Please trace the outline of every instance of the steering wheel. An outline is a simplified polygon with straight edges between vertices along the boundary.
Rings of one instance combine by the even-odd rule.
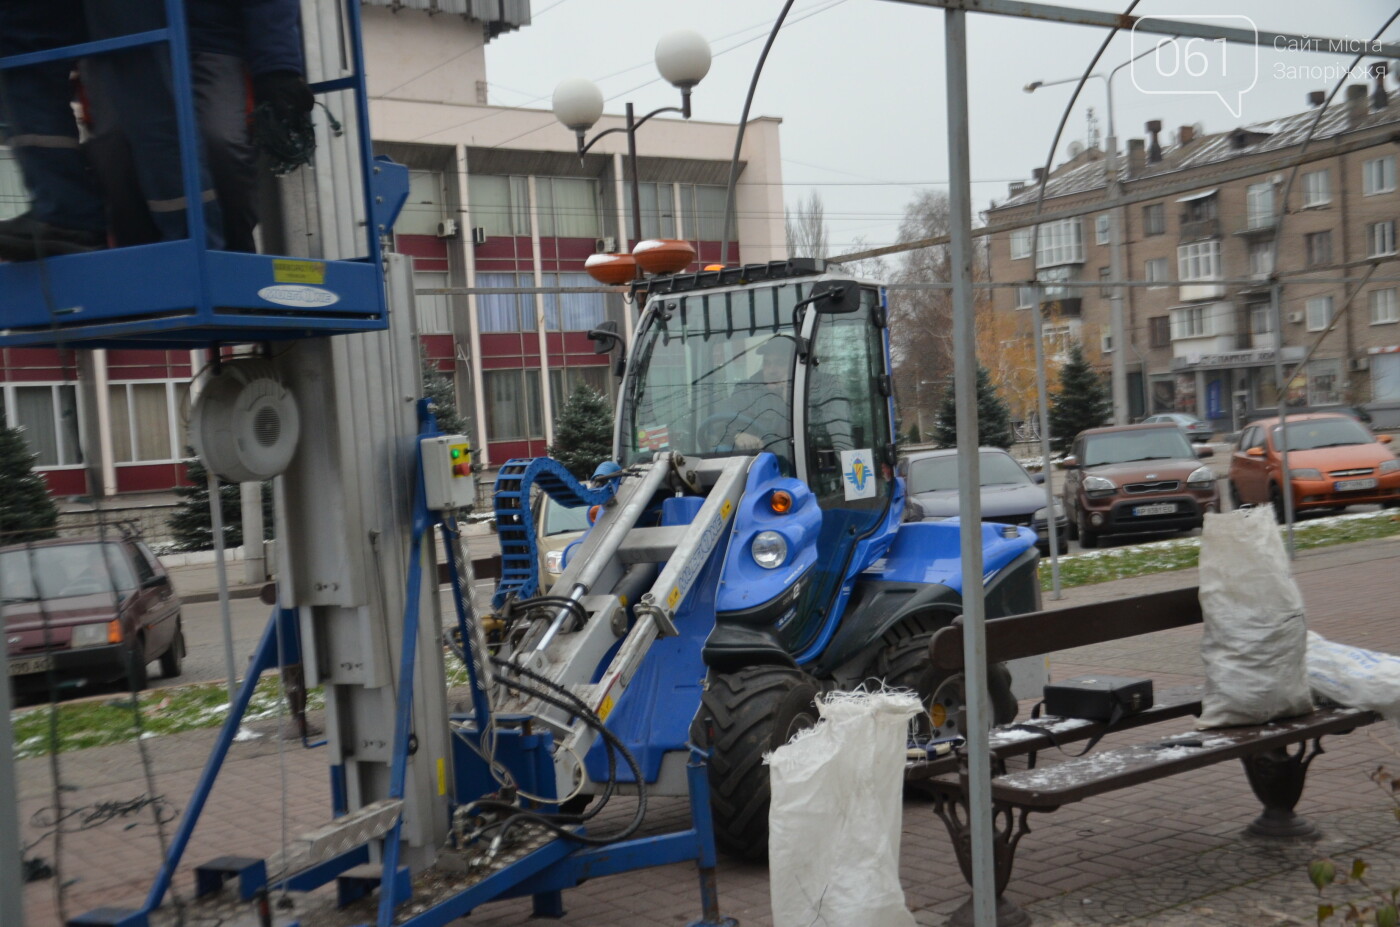
[[[703,448],[709,448],[716,452],[722,451],[722,439],[727,435],[733,438],[755,424],[755,418],[742,412],[737,413],[723,412],[711,415],[702,421],[696,429],[697,444]],[[732,449],[732,443],[724,447]]]

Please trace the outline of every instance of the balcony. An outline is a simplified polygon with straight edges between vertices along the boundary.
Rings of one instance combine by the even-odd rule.
[[[1188,220],[1183,217],[1180,225],[1179,240],[1184,243],[1207,239],[1217,238],[1220,234],[1220,222],[1218,218],[1211,218]]]
[[[1042,315],[1048,318],[1057,318],[1066,319],[1077,318],[1081,317],[1082,297],[1076,296],[1056,296],[1044,299],[1041,303]]]
[[[1235,231],[1235,235],[1252,240],[1260,240],[1270,238],[1276,233],[1279,216],[1272,214],[1249,216],[1243,226]]]

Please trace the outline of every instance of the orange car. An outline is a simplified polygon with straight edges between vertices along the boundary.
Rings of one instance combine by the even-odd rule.
[[[1344,508],[1349,505],[1378,503],[1390,507],[1400,506],[1400,460],[1388,446],[1392,440],[1387,434],[1377,438],[1363,424],[1348,415],[1328,413],[1310,413],[1287,417],[1286,434],[1294,511]],[[1229,489],[1234,505],[1271,503],[1282,521],[1283,509],[1279,419],[1273,418],[1253,422],[1244,429],[1232,454],[1228,477]]]

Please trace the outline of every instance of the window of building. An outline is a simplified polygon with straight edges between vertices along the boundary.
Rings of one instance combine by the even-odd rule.
[[[1371,355],[1370,359],[1371,391],[1373,401],[1400,401],[1400,353]]]
[[[1048,268],[1066,264],[1083,263],[1084,259],[1082,229],[1079,219],[1071,218],[1048,223],[1041,226],[1039,235],[1037,267]]]
[[[1369,295],[1371,325],[1375,325],[1400,322],[1400,292],[1395,287],[1372,291]]]
[[[1368,196],[1388,192],[1395,190],[1395,161],[1394,156],[1385,156],[1363,162],[1363,194]]]
[[[1103,331],[1101,334],[1101,349],[1102,353],[1112,353],[1113,347],[1112,335],[1111,331]]]
[[[1304,207],[1318,206],[1330,203],[1330,172],[1325,170],[1304,173],[1302,177],[1303,185],[1303,203]]]
[[[720,232],[725,220],[727,188],[722,186],[680,184],[679,189],[684,234],[688,240],[707,241],[722,241],[725,236]],[[731,216],[728,240],[736,241],[735,218]]]
[[[24,212],[28,206],[28,197],[20,171],[18,160],[11,149],[0,146],[0,219],[12,218]]]
[[[543,237],[578,238],[596,239],[602,235],[600,188],[596,180],[579,178],[536,177],[536,187],[539,233]]]
[[[1099,277],[1101,285],[1099,291],[1100,296],[1107,297],[1112,296],[1112,288],[1108,283],[1111,277],[1111,267],[1099,267]]]
[[[446,198],[443,175],[440,171],[409,170],[409,194],[394,225],[394,232],[398,234],[436,235],[439,224],[446,215]]]
[[[488,440],[505,440],[543,437],[543,419],[539,369],[526,369],[485,371],[481,378],[486,401],[486,427]]]
[[[1178,247],[1178,277],[1182,282],[1215,280],[1221,278],[1220,257],[1220,243],[1217,239],[1189,243]]]
[[[1266,303],[1252,305],[1249,309],[1250,327],[1251,333],[1257,335],[1273,333],[1273,311],[1271,305]]]
[[[1050,355],[1067,355],[1073,340],[1072,326],[1068,324],[1046,325],[1042,329],[1045,352]]]
[[[1026,309],[1030,308],[1034,305],[1035,295],[1035,288],[1028,286],[1020,286],[1016,288],[1016,309]]]
[[[1305,304],[1307,330],[1312,332],[1325,330],[1332,321],[1332,298],[1328,296],[1308,298]]]
[[[553,415],[556,423],[562,410],[579,386],[586,386],[608,400],[611,379],[608,365],[593,366],[554,368],[549,371]]]
[[[1037,273],[1037,279],[1041,284],[1041,295],[1043,300],[1063,299],[1080,295],[1078,290],[1063,286],[1055,285],[1077,279],[1078,275],[1074,267],[1067,265],[1048,268]]]
[[[1266,278],[1273,272],[1273,241],[1256,241],[1249,244],[1249,263],[1250,275],[1257,278]]]
[[[639,184],[639,190],[641,213],[641,230],[643,239],[666,238],[676,238],[674,185],[667,183],[644,183]],[[626,229],[630,231],[633,227],[631,215],[631,199],[629,195],[624,203],[626,214]]]
[[[480,332],[488,333],[532,331],[536,329],[534,318],[534,296],[529,294],[511,293],[478,294],[477,299]],[[498,273],[477,273],[476,286],[489,288],[534,287],[533,274]]]
[[[1032,228],[1023,228],[1013,229],[1010,234],[1010,259],[1022,259],[1030,257],[1031,249]]]
[[[7,386],[4,396],[5,421],[18,426],[29,450],[36,455],[35,467],[80,466],[82,459],[79,437],[80,433],[76,389],[73,384],[26,384]]]
[[[1266,227],[1272,225],[1274,220],[1274,185],[1270,182],[1250,184],[1246,189],[1247,227],[1252,229]]]
[[[1145,261],[1145,281],[1158,284],[1157,289],[1165,285],[1168,278],[1168,262],[1166,258],[1158,258]]]
[[[600,293],[565,293],[561,294],[545,294],[543,298],[545,318],[545,325],[548,330],[588,331],[597,327],[606,317],[605,296]],[[542,274],[543,287],[585,287],[596,286],[596,282],[587,273]]]
[[[473,226],[484,228],[488,236],[530,236],[530,208],[528,178],[521,176],[471,174],[468,181],[470,218]]]
[[[1197,222],[1218,218],[1218,197],[1212,192],[1203,196],[1199,195],[1184,202],[1181,217],[1182,222]]]
[[[420,334],[451,333],[451,297],[447,295],[427,294],[420,294],[415,297],[417,314],[418,330]],[[445,272],[430,272],[416,271],[413,276],[415,289],[444,288],[449,285],[449,275]]]
[[[1143,218],[1144,236],[1151,236],[1164,234],[1166,230],[1165,221],[1165,209],[1164,204],[1158,203],[1143,206]]]
[[[1368,224],[1366,237],[1368,250],[1367,254],[1371,257],[1396,254],[1395,235],[1395,220],[1386,221]]]
[[[1111,237],[1111,217],[1107,214],[1101,214],[1095,219],[1096,244],[1101,245],[1106,245],[1110,243]]]
[[[1149,317],[1149,342],[1151,347],[1167,347],[1171,344],[1170,317],[1164,316]]]
[[[1318,232],[1305,234],[1305,247],[1307,266],[1320,266],[1330,264],[1332,260],[1331,234],[1330,229]]]
[[[1310,361],[1307,367],[1308,387],[1308,404],[1314,406],[1336,405],[1342,402],[1340,389],[1341,381],[1341,360],[1334,358]]]
[[[110,384],[108,388],[113,456],[115,463],[141,463],[177,460],[183,457],[185,444],[179,411],[183,406],[188,387],[184,382],[161,381]]]
[[[1199,305],[1176,308],[1171,311],[1171,338],[1175,340],[1210,335],[1210,320],[1207,306]]]

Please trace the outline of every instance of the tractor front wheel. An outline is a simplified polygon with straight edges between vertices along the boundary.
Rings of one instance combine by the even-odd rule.
[[[927,709],[916,721],[918,736],[930,739],[963,736],[959,721],[966,697],[963,675],[943,673],[934,668],[929,656],[929,645],[934,632],[921,632],[888,645],[882,655],[882,679],[888,687],[911,690],[917,694]],[[988,687],[995,724],[1005,724],[1015,720],[1019,707],[1011,689],[1010,673],[1005,664],[995,663],[988,666]]]
[[[819,689],[815,681],[802,671],[782,666],[755,666],[712,676],[705,691],[697,724],[701,731],[698,741],[710,748],[708,775],[717,846],[726,853],[747,859],[763,859],[767,853],[770,792],[769,773],[763,762],[764,755],[783,745],[797,732],[815,725],[818,717],[814,702]]]

